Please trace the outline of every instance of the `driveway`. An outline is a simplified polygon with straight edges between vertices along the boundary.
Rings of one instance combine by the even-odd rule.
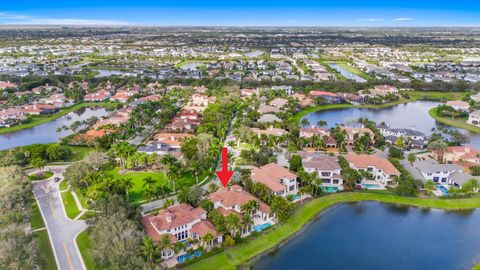
[[[61,199],[58,192],[58,183],[53,182],[53,177],[48,180],[33,182],[33,191],[43,217],[50,239],[58,269],[65,270],[79,270],[86,269],[76,246],[75,239],[78,234],[87,228],[86,222],[79,220],[71,220],[66,217]],[[54,166],[47,168],[55,173],[55,177],[59,177],[63,179],[64,166]]]

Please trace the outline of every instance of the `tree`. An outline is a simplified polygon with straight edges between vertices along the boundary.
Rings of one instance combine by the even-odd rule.
[[[96,171],[100,170],[101,167],[108,163],[108,160],[106,155],[97,151],[93,151],[89,153],[85,159],[85,162],[88,164]]]
[[[75,162],[66,169],[64,173],[65,180],[74,188],[84,188],[88,187],[91,183],[89,181],[85,181],[87,176],[87,175],[91,174],[92,170],[91,166],[84,162]]]
[[[474,165],[475,166],[471,166],[470,169],[472,175],[475,176],[480,176],[480,166]]]
[[[397,187],[395,188],[395,192],[400,195],[403,196],[415,196],[417,193],[417,189],[416,184],[413,178],[409,176],[402,175],[398,177],[397,176],[395,180],[397,183]]]
[[[395,147],[390,147],[389,150],[388,154],[390,158],[402,159],[404,158],[403,154],[403,150],[400,149]]]
[[[289,160],[289,167],[291,171],[298,172],[299,170],[299,169],[303,168],[302,163],[302,158],[298,155],[292,155]]]
[[[317,126],[322,127],[323,127],[327,126],[327,122],[324,120],[320,120],[317,122]]]
[[[432,195],[434,190],[436,189],[435,184],[432,180],[427,180],[429,181],[425,182],[424,187],[425,193],[430,196],[431,195]]]
[[[226,220],[226,228],[229,232],[231,236],[235,237],[240,229],[240,218],[235,214],[231,214],[227,216],[225,222]]]
[[[416,158],[415,154],[413,153],[409,153],[408,156],[408,161],[412,164],[415,162]]]
[[[184,187],[178,192],[177,197],[177,198],[181,204],[182,203],[193,205],[191,206],[196,207],[199,205],[202,195],[202,189],[198,186],[194,186],[190,188]]]
[[[463,185],[461,189],[461,192],[467,196],[471,196],[475,194],[479,189],[479,184],[476,178],[471,178],[464,184]]]
[[[295,209],[295,204],[294,204],[290,202],[286,199],[280,196],[273,196],[273,198],[271,204],[271,209],[273,213],[275,213],[281,223],[282,222],[286,221],[292,214]]]
[[[161,261],[162,253],[162,249],[149,237],[144,237],[142,244],[140,247],[140,252],[151,269],[155,269],[157,264]]]
[[[29,162],[31,166],[38,169],[39,170],[41,175],[43,175],[43,170],[47,162],[39,157],[33,159]]]
[[[310,121],[306,118],[302,118],[301,123],[302,126],[304,127],[308,127],[310,125]]]

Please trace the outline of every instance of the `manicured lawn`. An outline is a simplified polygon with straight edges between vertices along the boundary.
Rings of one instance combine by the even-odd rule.
[[[45,116],[33,116],[31,123],[17,125],[12,127],[0,128],[0,134],[8,133],[11,132],[25,129],[40,125],[54,120],[67,114],[78,109],[86,107],[109,107],[116,106],[118,103],[102,102],[96,103],[92,102],[88,103],[86,102],[77,104],[65,109],[60,110],[60,111],[51,115]]]
[[[61,194],[63,203],[65,208],[66,214],[69,218],[73,219],[79,215],[81,211],[78,208],[75,202],[73,195],[69,192],[68,191],[66,192],[62,192]]]
[[[471,269],[473,270],[480,270],[480,264],[478,264],[473,268]]]
[[[389,203],[406,205],[429,208],[437,208],[453,210],[460,209],[471,209],[480,207],[480,198],[462,199],[426,199],[401,197],[393,195],[381,194],[362,192],[347,192],[329,195],[310,201],[298,209],[292,217],[285,223],[278,225],[274,229],[263,235],[248,242],[226,250],[223,253],[215,255],[192,265],[186,267],[183,269],[235,269],[250,260],[255,256],[267,251],[286,240],[299,230],[314,217],[320,212],[335,204],[362,201],[375,201]]]
[[[82,232],[77,236],[76,241],[87,270],[91,270],[100,269],[102,268],[97,267],[91,256],[90,250],[91,243],[88,230],[86,230]]]
[[[437,121],[450,126],[456,127],[477,133],[480,133],[480,127],[475,126],[467,124],[465,118],[461,118],[455,119],[450,118],[442,117],[438,115],[438,108],[435,107],[429,110],[429,115]]]
[[[62,180],[59,184],[59,190],[62,191],[67,190],[68,188],[68,184],[66,180]]]
[[[151,177],[155,180],[161,185],[168,185],[163,172],[142,172],[144,171],[137,172],[128,172],[121,175],[119,168],[114,169],[109,171],[106,174],[111,176],[115,179],[124,178],[130,178],[133,183],[133,187],[129,192],[129,196],[135,203],[146,199],[145,198],[143,183],[144,184],[143,180],[147,177]],[[192,173],[188,172],[184,172],[179,182],[181,182],[176,184],[177,189],[182,185],[191,186],[195,184],[196,180]],[[204,179],[205,175],[199,175],[199,182]],[[169,183],[171,188],[171,183]]]
[[[49,240],[48,233],[46,230],[42,230],[34,233],[33,234],[37,244],[37,250],[39,254],[39,259],[40,269],[45,270],[56,270],[57,268],[56,264],[51,245]]]
[[[38,205],[35,201],[32,206],[31,218],[30,222],[32,230],[38,229],[40,228],[44,228],[45,226],[41,213],[38,207]]]
[[[83,160],[87,155],[89,153],[96,150],[92,147],[78,146],[67,146],[72,152],[72,159],[71,157],[70,161],[76,161]]]
[[[53,176],[54,174],[54,173],[49,171],[45,171],[44,173],[43,171],[43,175],[32,174],[28,175],[28,178],[33,181],[40,180],[44,180],[49,178]]]

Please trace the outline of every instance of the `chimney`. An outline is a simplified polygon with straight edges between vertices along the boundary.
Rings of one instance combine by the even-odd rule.
[[[166,217],[166,221],[169,223],[173,222],[172,221],[172,215],[171,214],[167,214]]]

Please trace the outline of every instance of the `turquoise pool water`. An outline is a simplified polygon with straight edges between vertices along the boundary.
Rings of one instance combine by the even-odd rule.
[[[270,223],[263,223],[265,224],[258,225],[254,225],[253,227],[253,231],[258,232],[260,232],[266,229],[267,228],[272,226],[272,224]]]
[[[177,262],[182,263],[188,260],[198,257],[202,255],[202,252],[197,250],[197,251],[194,252],[189,254],[183,254],[177,257]]]
[[[321,190],[324,192],[331,193],[338,192],[339,190],[339,188],[335,186],[323,186],[325,187],[321,187]]]
[[[448,189],[442,185],[437,185],[436,188],[440,191],[441,191],[444,196],[446,196],[450,193],[448,193]]]
[[[378,189],[382,187],[377,184],[362,184],[364,188],[369,189]]]

